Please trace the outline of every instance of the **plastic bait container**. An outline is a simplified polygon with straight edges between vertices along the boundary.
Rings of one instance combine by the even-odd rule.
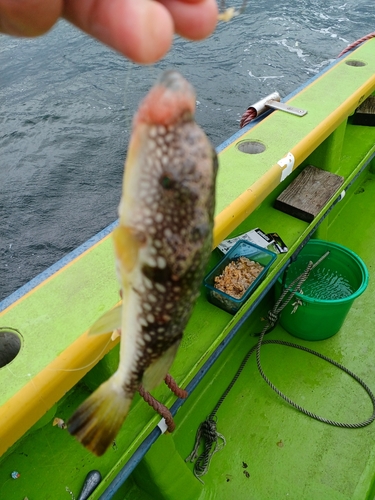
[[[311,272],[308,278],[301,287],[303,293],[297,293],[281,313],[280,318],[280,325],[293,336],[307,340],[323,340],[335,335],[340,329],[355,299],[364,292],[368,284],[369,275],[366,267],[361,258],[349,249],[339,244],[321,240],[311,239],[301,251],[296,260],[287,271],[286,287],[305,270],[310,260],[315,262],[329,250],[329,255]],[[282,276],[276,284],[276,298],[280,298],[282,285]]]
[[[274,253],[244,240],[239,240],[205,278],[204,283],[208,300],[213,304],[232,314],[235,314],[265,278],[272,264],[278,256]],[[237,259],[242,256],[262,265],[263,269],[246,291],[241,298],[237,299],[229,295],[214,287],[214,283],[215,277],[221,275],[225,267],[232,261]]]

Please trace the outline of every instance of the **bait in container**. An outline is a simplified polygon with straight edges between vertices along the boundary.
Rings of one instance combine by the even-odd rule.
[[[238,311],[264,279],[277,256],[275,253],[244,240],[239,240],[205,278],[204,283],[208,300],[213,304],[234,315]],[[221,275],[226,267],[230,262],[235,261],[241,257],[245,257],[252,261],[260,264],[263,268],[260,273],[247,289],[241,298],[236,298],[220,290],[214,286],[216,277]]]

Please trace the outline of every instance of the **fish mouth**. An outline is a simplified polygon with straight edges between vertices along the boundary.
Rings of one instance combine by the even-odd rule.
[[[191,120],[194,115],[196,101],[194,88],[180,73],[174,70],[170,70],[163,72],[153,87],[143,100],[135,117],[133,123],[135,129],[140,122],[149,125],[162,125],[166,126],[174,124],[182,120]]]
[[[174,70],[168,70],[164,72],[159,78],[157,84],[166,88],[167,89],[175,92],[188,91],[191,93],[195,93],[191,85],[185,79],[181,74]]]

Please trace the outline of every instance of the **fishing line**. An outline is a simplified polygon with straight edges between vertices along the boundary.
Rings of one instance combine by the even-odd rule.
[[[104,346],[99,354],[92,361],[87,364],[77,368],[60,368],[52,369],[47,366],[45,369],[48,371],[57,372],[73,372],[80,371],[93,366],[97,364],[97,363],[103,356],[107,348],[112,341],[111,337],[110,337],[107,342]]]
[[[131,61],[127,61],[128,65],[125,74],[124,81],[123,102],[123,106],[125,113],[124,128],[127,135],[127,140],[129,141],[132,130],[132,124],[134,115],[138,107],[139,103],[144,97],[148,90],[148,88],[152,86],[157,77],[160,72],[155,64],[145,66],[137,65]],[[140,84],[137,84],[139,80],[146,82],[148,82],[147,87],[137,101],[132,100],[128,97],[139,93]]]
[[[111,337],[110,337],[100,352],[92,361],[87,364],[80,367],[74,368],[49,368],[49,366],[45,367],[42,371],[47,370],[45,371],[58,372],[73,372],[80,371],[95,365],[103,356],[107,348],[112,341]],[[32,380],[32,379],[41,372],[29,373],[26,375],[18,375],[12,371],[9,365],[7,365],[3,368],[6,368],[14,378],[19,379],[28,379]]]
[[[124,90],[122,103],[125,111],[124,130],[127,134],[127,143],[128,143],[131,133],[134,110],[131,108],[137,105],[137,103],[132,102],[128,99],[128,95],[131,95],[129,91],[131,84],[131,78],[134,74],[135,64],[130,61],[126,61],[126,69],[124,79]],[[99,354],[91,361],[85,365],[75,368],[51,368],[47,366],[47,367],[43,369],[51,372],[78,372],[93,367],[103,356],[108,347],[112,341],[110,337],[103,347]],[[39,372],[31,372],[26,375],[20,375],[17,373],[13,372],[10,366],[6,364],[6,367],[10,374],[16,379],[26,380],[31,381],[34,387],[37,392],[41,402],[45,404],[43,398],[39,395],[39,391],[33,379]],[[142,73],[148,73],[148,78],[147,79],[151,81],[155,76],[158,71],[154,64],[147,67],[139,67],[140,72],[140,76],[142,79]],[[24,365],[25,371],[28,371],[28,366]],[[122,167],[121,169],[121,177],[122,175]],[[113,271],[115,274],[115,269]]]
[[[128,135],[128,141],[130,136],[132,123],[132,118],[133,114],[129,108],[129,102],[127,97],[127,93],[130,95],[128,91],[130,86],[130,77],[134,70],[134,64],[130,61],[128,61],[128,66],[125,73],[124,84],[123,102],[123,106],[125,111],[125,119],[124,121],[125,131]]]

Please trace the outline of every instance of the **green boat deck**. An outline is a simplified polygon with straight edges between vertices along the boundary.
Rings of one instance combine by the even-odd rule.
[[[208,495],[201,498],[279,499],[283,498],[294,499],[360,500],[374,498],[375,449],[373,445],[375,433],[374,425],[359,429],[341,429],[315,421],[291,408],[268,387],[258,372],[254,354],[218,412],[218,431],[227,438],[227,445],[213,457],[209,473],[201,479],[206,482],[202,489]],[[348,246],[363,258],[372,275],[367,291],[356,300],[340,332],[328,340],[313,343],[293,338],[279,325],[266,339],[280,339],[306,346],[334,359],[353,371],[374,390],[375,373],[374,356],[375,348],[373,299],[375,294],[375,282],[372,270],[375,266],[373,238],[375,214],[375,175],[366,174],[345,208],[338,213],[328,231],[327,239]],[[360,422],[367,419],[373,412],[371,401],[363,389],[350,377],[325,361],[296,349],[274,345],[264,345],[261,352],[263,369],[277,387],[300,405],[326,418],[342,422]],[[213,409],[212,401],[217,401],[234,374],[244,355],[258,340],[252,336],[264,327],[259,320],[272,305],[272,293],[268,301],[241,330],[233,346],[218,361],[187,403],[177,427],[175,442],[182,457],[188,456],[194,442],[194,431]],[[249,479],[243,474],[246,469],[250,474]],[[156,446],[162,446],[162,437]],[[243,461],[249,466],[243,469]]]
[[[369,288],[355,302],[340,332],[330,339],[312,344],[298,339],[296,343],[309,346],[345,365],[375,390],[375,345],[373,308],[375,256],[373,239],[375,231],[375,127],[353,125],[350,115],[362,100],[375,91],[375,41],[370,41],[348,56],[348,60],[364,61],[364,66],[347,65],[344,60],[290,100],[291,104],[309,109],[306,120],[276,112],[237,138],[221,153],[215,238],[217,242],[232,231],[232,236],[260,226],[265,232],[278,232],[289,247],[289,254],[279,255],[266,280],[234,317],[207,302],[203,288],[171,372],[181,386],[185,387],[201,372],[206,362],[279,273],[302,242],[317,228],[313,236],[343,244],[361,256],[370,271]],[[67,420],[82,400],[117,367],[118,346],[100,360],[113,345],[108,336],[88,339],[85,332],[98,316],[117,303],[118,295],[110,238],[106,237],[0,313],[0,327],[17,329],[23,337],[22,349],[14,361],[0,370],[0,486],[0,499],[70,499],[70,490],[77,497],[87,472],[99,469],[104,479],[90,499],[107,498],[104,492],[161,419],[137,395],[130,413],[112,448],[101,458],[93,457],[64,430],[52,425],[55,416]],[[274,301],[272,289],[243,325],[176,414],[176,431],[171,435],[162,435],[112,498],[125,500],[224,499],[373,499],[375,495],[375,423],[362,429],[339,429],[313,420],[289,407],[266,384],[257,371],[255,358],[251,358],[218,413],[218,431],[226,437],[227,444],[213,459],[203,485],[193,476],[191,465],[184,461],[192,449],[199,424],[208,416],[238,368],[245,354],[258,340],[254,335],[262,329],[262,320]],[[267,345],[262,348],[262,361],[265,372],[276,386],[301,405],[327,418],[351,422],[363,421],[371,415],[372,405],[366,393],[344,373],[314,356],[282,346]],[[274,200],[308,163],[343,176],[346,196],[327,213],[338,196],[338,191],[311,224],[273,209]],[[255,140],[267,144],[265,154],[241,156],[236,147],[238,140]],[[278,163],[289,151],[295,158],[294,171],[280,184],[282,168]],[[170,408],[176,399],[165,386],[154,391],[155,396]],[[278,325],[267,337],[293,341],[292,337]],[[239,169],[239,178],[225,190],[235,172],[233,165]],[[219,256],[214,250],[209,268],[215,265]],[[11,477],[12,471],[20,472],[18,480]]]

